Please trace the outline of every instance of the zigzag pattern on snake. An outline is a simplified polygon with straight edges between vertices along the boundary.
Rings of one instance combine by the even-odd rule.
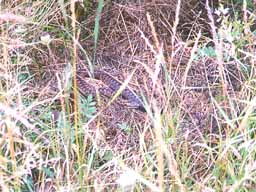
[[[120,88],[122,84],[121,82],[120,82],[116,79],[106,72],[101,70],[95,69],[93,78],[94,78],[103,82],[107,87],[101,88],[98,89],[99,93],[109,97],[113,96]],[[127,87],[122,91],[121,96],[122,98],[127,100],[130,107],[137,109],[141,111],[145,112],[145,109],[142,101],[141,100],[130,88]],[[77,82],[79,90],[83,96],[87,91],[88,93],[88,89],[92,90],[92,88],[90,88],[88,84],[85,80],[85,78],[91,78],[87,69],[82,69],[80,68],[77,72]]]

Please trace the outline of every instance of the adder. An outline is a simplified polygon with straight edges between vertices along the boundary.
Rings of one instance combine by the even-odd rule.
[[[94,71],[93,78],[99,80],[105,84],[106,85],[105,87],[101,87],[98,89],[99,93],[108,97],[112,97],[120,88],[122,84],[122,83],[106,72],[102,70],[96,69]],[[86,94],[84,93],[88,93],[88,89],[93,95],[96,91],[94,87],[93,87],[87,83],[86,79],[90,78],[90,76],[88,70],[84,68],[80,68],[77,72],[77,82],[78,88],[81,94],[84,95]],[[140,97],[137,96],[130,88],[126,87],[122,92],[121,94],[120,94],[122,98],[128,101],[129,108],[130,107],[131,107],[141,111],[145,112],[144,104],[143,103]]]

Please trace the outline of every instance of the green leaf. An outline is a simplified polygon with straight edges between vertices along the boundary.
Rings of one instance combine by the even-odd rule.
[[[96,102],[93,99],[93,97],[90,93],[90,95],[88,95],[86,99],[83,99],[82,97],[81,102],[81,109],[82,115],[86,117],[88,119],[92,118],[94,114],[97,110],[96,106]]]
[[[129,123],[124,122],[120,124],[118,124],[118,126],[119,128],[127,133],[131,133],[132,131],[131,127],[127,124]]]
[[[103,159],[106,161],[109,161],[113,159],[113,154],[111,150],[107,150],[104,155]]]

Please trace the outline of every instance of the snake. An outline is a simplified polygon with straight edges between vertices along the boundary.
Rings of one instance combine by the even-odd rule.
[[[90,76],[90,74],[86,68],[80,68],[77,72],[77,74],[76,78],[79,91],[82,95],[86,95],[84,94],[90,92],[95,95],[95,88],[94,88],[89,85],[88,84],[85,79],[92,78],[99,80],[104,83],[107,87],[102,87],[98,89],[99,93],[105,96],[110,97],[114,96],[116,93],[120,88],[122,84],[121,82],[111,75],[105,71],[103,70],[98,69],[94,69],[94,71],[93,76]],[[141,98],[137,95],[136,96],[135,92],[128,87],[126,87],[120,94],[120,96],[124,99],[128,101],[128,103],[129,107],[134,108],[143,112],[145,112],[146,111],[143,103]]]

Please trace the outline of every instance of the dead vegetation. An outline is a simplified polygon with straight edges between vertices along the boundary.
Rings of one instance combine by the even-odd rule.
[[[156,191],[231,191],[241,188],[250,190],[255,185],[251,179],[255,177],[254,143],[253,138],[255,126],[254,108],[255,86],[255,46],[252,40],[254,36],[251,22],[255,22],[255,14],[244,4],[241,10],[245,12],[242,18],[232,17],[233,10],[227,14],[222,6],[232,8],[232,4],[215,1],[202,1],[160,0],[156,1],[116,1],[106,2],[101,12],[96,13],[100,6],[100,2],[86,4],[78,1],[74,4],[48,1],[4,3],[2,10],[9,11],[11,15],[1,14],[0,20],[2,33],[1,78],[1,100],[0,111],[3,112],[1,124],[1,149],[8,157],[0,156],[8,163],[8,158],[12,160],[10,173],[5,166],[0,172],[0,189],[7,191],[12,188],[18,191],[81,191],[90,189],[98,191],[113,190]],[[147,112],[128,108],[124,99],[117,94],[110,98],[96,93],[97,87],[102,87],[102,82],[88,78],[86,83],[91,84],[92,90],[88,89],[88,93],[93,92],[95,97],[84,98],[74,92],[73,85],[74,72],[80,68],[104,70],[142,97]],[[252,170],[244,175],[244,182],[239,177],[243,159]],[[244,148],[242,143],[249,146],[250,157],[243,157]],[[24,180],[18,173],[21,168],[26,172]],[[8,180],[9,175],[13,177],[13,181]],[[100,27],[96,29],[98,18]],[[213,12],[217,7],[220,13]],[[239,24],[240,19],[245,26]]]

